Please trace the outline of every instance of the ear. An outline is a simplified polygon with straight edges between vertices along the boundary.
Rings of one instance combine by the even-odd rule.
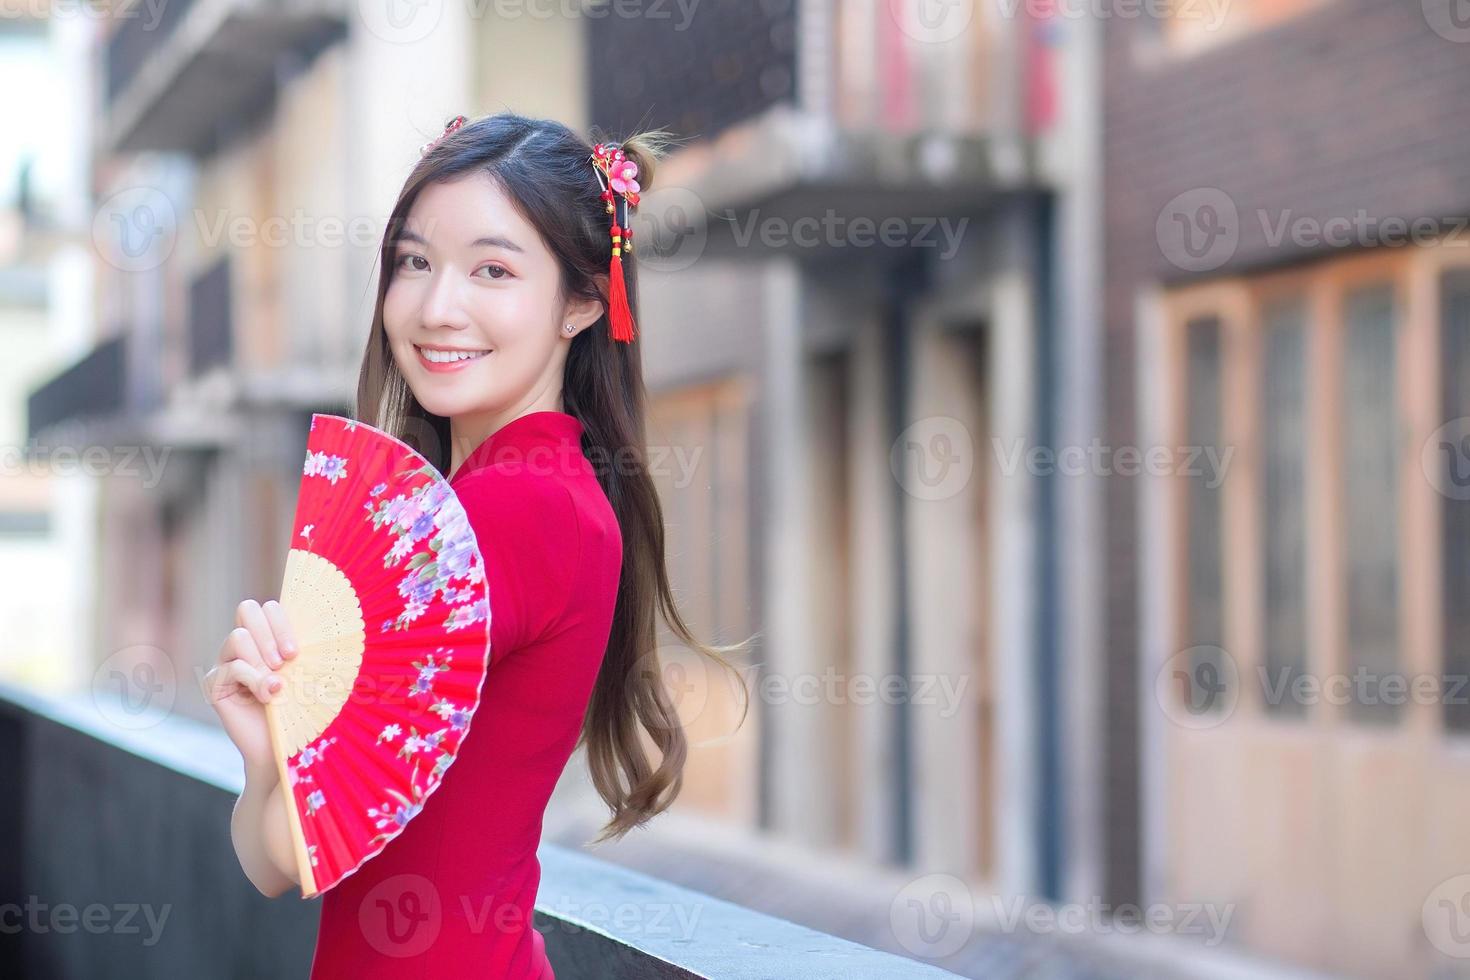
[[[578,298],[568,303],[562,322],[575,324],[579,332],[595,323],[604,315],[605,305],[599,298]]]

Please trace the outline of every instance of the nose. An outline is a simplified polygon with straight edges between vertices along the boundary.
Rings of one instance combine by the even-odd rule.
[[[431,330],[443,327],[462,329],[470,325],[470,320],[463,304],[458,277],[451,273],[441,273],[435,272],[431,278],[421,311],[423,326]]]

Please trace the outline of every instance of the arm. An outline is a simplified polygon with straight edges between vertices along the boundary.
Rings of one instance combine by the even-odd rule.
[[[231,836],[240,865],[252,883],[264,895],[274,898],[299,885],[299,876],[296,871],[280,782],[275,770],[247,770],[245,787],[236,804],[231,821]]]

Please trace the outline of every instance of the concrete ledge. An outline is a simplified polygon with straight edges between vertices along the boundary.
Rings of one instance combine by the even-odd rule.
[[[239,870],[229,835],[230,814],[243,782],[238,756],[222,730],[173,715],[126,720],[87,697],[50,698],[0,683],[0,736],[10,750],[0,757],[0,783],[10,790],[0,801],[0,835],[14,844],[0,855],[0,903],[18,903],[20,928],[0,952],[0,975],[93,978],[159,976],[305,976],[314,949],[319,906],[314,902],[265,899]],[[642,978],[831,978],[835,980],[937,980],[954,974],[809,929],[554,845],[543,844],[538,853],[543,872],[535,917],[559,980]],[[8,908],[3,923],[13,927],[18,917]]]

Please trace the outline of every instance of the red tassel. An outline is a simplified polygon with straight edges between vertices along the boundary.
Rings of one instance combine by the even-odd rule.
[[[622,230],[615,220],[611,227],[611,234],[613,242],[610,275],[610,303],[609,316],[612,336],[615,341],[631,343],[635,335],[635,327],[627,295],[622,269],[621,252]]]

